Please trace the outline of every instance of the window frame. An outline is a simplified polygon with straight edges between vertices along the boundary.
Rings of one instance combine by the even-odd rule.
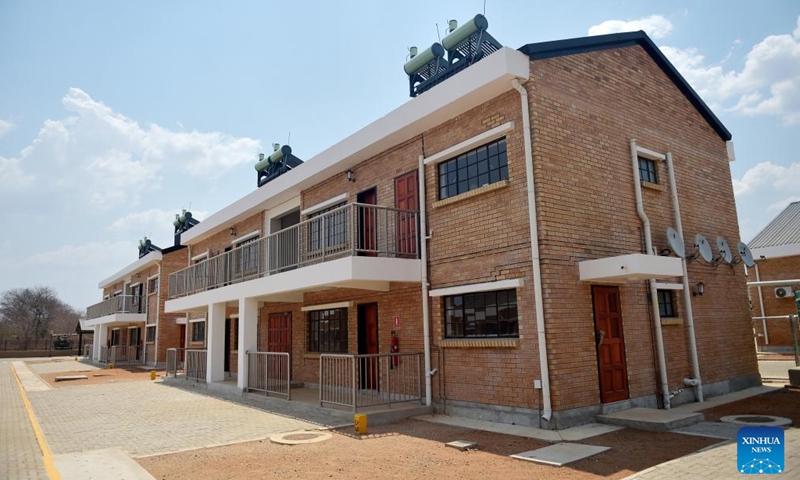
[[[639,155],[637,155],[640,181],[655,184],[659,184],[658,177],[658,168],[655,160]]]
[[[676,299],[672,289],[657,289],[657,297],[659,313],[659,318],[679,318],[676,306]]]
[[[159,276],[155,274],[155,276],[148,278],[147,282],[148,290],[148,295],[156,293],[158,293],[160,286]]]
[[[456,294],[442,297],[444,339],[484,339],[507,338],[519,338],[519,314],[516,288],[501,290],[494,290]],[[487,313],[493,307],[495,322],[490,322]],[[501,319],[501,308],[507,310],[508,318]],[[505,333],[501,333],[501,322],[506,324]],[[474,320],[469,320],[468,315],[472,315]],[[467,310],[472,310],[471,314],[467,313]],[[493,325],[494,333],[490,332]],[[513,317],[510,311],[513,307]],[[468,333],[471,329],[474,333]],[[484,317],[479,320],[480,316]]]
[[[349,344],[348,333],[348,315],[349,309],[345,307],[343,308],[315,309],[306,312],[306,333],[307,337],[306,346],[307,353],[348,353]],[[334,331],[334,338],[323,338],[323,333],[326,337],[331,335]],[[328,327],[324,330],[321,328],[324,322]],[[335,322],[335,328],[332,328],[332,322]]]
[[[205,342],[205,320],[190,322],[192,326],[190,336],[190,343],[200,343]],[[202,334],[199,340],[196,339],[198,330]]]
[[[462,153],[452,158],[439,162],[437,166],[437,200],[445,200],[496,183],[509,179],[508,153],[507,138],[503,136]]]
[[[145,340],[146,343],[154,343],[156,338],[156,325],[146,325],[146,329]]]

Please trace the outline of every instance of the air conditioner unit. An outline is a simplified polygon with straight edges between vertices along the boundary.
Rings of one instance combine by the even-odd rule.
[[[779,287],[775,287],[774,291],[776,298],[788,298],[793,297],[794,288],[791,286],[781,286]]]

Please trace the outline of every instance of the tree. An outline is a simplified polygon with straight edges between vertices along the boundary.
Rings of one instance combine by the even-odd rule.
[[[0,298],[0,322],[13,334],[17,335],[24,345],[27,349],[31,341],[44,339],[50,332],[51,326],[56,319],[72,316],[74,309],[60,300],[51,288],[39,286],[31,288],[14,289],[4,292]],[[77,320],[76,316],[72,320],[72,330]]]

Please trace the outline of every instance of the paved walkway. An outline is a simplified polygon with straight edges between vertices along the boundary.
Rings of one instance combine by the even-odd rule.
[[[627,480],[673,480],[708,479],[741,479],[742,475],[737,470],[737,442],[730,442],[723,445],[709,448],[703,451],[662,464],[631,476]],[[795,479],[800,478],[800,429],[793,428],[785,431],[785,472],[775,478]]]
[[[11,362],[0,360],[0,478],[21,480],[30,479],[40,479],[44,480],[48,478],[42,458],[42,453],[38,444],[11,367]]]
[[[762,360],[758,362],[760,375],[765,378],[784,379],[788,380],[788,370],[795,367],[795,361],[773,360]]]

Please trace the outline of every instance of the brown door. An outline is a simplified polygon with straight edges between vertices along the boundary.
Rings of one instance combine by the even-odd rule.
[[[358,206],[359,234],[358,243],[359,255],[366,256],[376,256],[378,249],[378,235],[376,223],[377,209],[365,206]],[[377,205],[377,189],[374,187],[358,194],[357,199],[357,203],[369,205]]]
[[[417,258],[417,216],[406,212],[397,212],[396,226],[397,230],[397,246],[396,250],[400,258]],[[418,192],[417,171],[416,170],[395,178],[395,207],[401,210],[418,211]]]
[[[268,352],[280,352],[291,353],[291,312],[273,313],[268,316]]]
[[[592,290],[595,322],[595,336],[597,349],[601,399],[603,403],[610,403],[628,399],[628,383],[619,289],[614,286],[593,286]]]
[[[358,353],[361,355],[370,355],[379,353],[378,321],[378,309],[376,303],[358,305]],[[379,357],[367,357],[361,359],[360,364],[361,389],[379,390]]]

